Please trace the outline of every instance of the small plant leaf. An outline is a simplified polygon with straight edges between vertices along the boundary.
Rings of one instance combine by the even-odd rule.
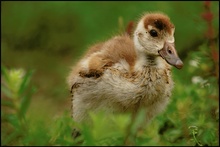
[[[32,70],[28,72],[27,73],[24,77],[19,89],[18,94],[20,97],[22,95],[25,90],[28,86],[31,78],[34,71]]]
[[[9,98],[13,98],[13,94],[12,93],[9,89],[4,86],[2,86],[1,89],[4,94]]]
[[[12,108],[14,108],[15,107],[13,103],[11,101],[3,100],[1,98],[1,104],[2,106],[6,106]]]
[[[15,127],[13,128],[20,128],[20,125],[19,120],[16,114],[9,114],[5,116],[7,117],[6,118],[9,123],[13,126]]]
[[[6,140],[2,140],[1,144],[2,146],[9,145],[10,142],[16,138],[17,138],[17,136],[21,133],[17,130],[13,132],[7,136],[8,137],[4,139]]]
[[[25,116],[27,109],[30,103],[31,97],[36,91],[36,88],[34,87],[32,87],[31,91],[29,91],[26,95],[22,97],[20,109],[19,114],[19,116]]]
[[[1,74],[2,72],[4,79],[5,77],[6,82],[9,82],[8,72],[6,68],[3,66],[1,68]]]

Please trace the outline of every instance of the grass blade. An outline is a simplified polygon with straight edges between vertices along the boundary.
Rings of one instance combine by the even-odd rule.
[[[29,83],[34,71],[32,70],[28,72],[27,73],[24,77],[18,92],[18,95],[21,96],[21,95],[25,90],[29,84]]]

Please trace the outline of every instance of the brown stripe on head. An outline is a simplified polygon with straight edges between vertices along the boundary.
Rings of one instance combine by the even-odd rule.
[[[161,30],[159,31],[163,30],[169,33],[170,34],[172,34],[172,30],[174,27],[174,25],[170,22],[170,18],[164,14],[160,13],[148,13],[144,15],[143,19],[144,23],[144,27],[147,29],[148,29],[148,25],[154,26],[155,27],[159,30]]]

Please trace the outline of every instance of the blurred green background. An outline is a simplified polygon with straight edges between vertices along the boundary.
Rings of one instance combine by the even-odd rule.
[[[146,142],[140,141],[135,145],[198,145],[190,134],[191,133],[187,128],[190,126],[197,126],[199,131],[197,136],[201,144],[206,145],[219,145],[218,134],[219,95],[218,88],[219,84],[218,73],[219,60],[218,56],[219,50],[219,2],[195,2],[191,1],[185,2],[181,1],[177,2],[131,2],[119,2],[113,1],[101,2],[76,2],[72,1],[66,2],[7,2],[5,1],[1,3],[1,65],[9,69],[24,69],[25,71],[34,70],[31,80],[31,84],[35,86],[37,90],[32,96],[27,112],[25,116],[31,129],[39,130],[39,123],[46,127],[51,125],[54,118],[63,116],[65,112],[69,113],[71,111],[71,101],[69,91],[66,82],[66,78],[69,73],[71,68],[89,46],[97,42],[106,40],[126,28],[127,24],[132,21],[137,21],[144,12],[155,11],[159,11],[163,12],[169,16],[176,27],[175,32],[176,48],[180,57],[184,62],[184,67],[181,71],[173,68],[173,77],[176,84],[174,90],[171,103],[166,111],[155,119],[150,127],[155,129],[144,131],[151,132]],[[36,130],[35,135],[29,134],[29,140],[23,141],[18,140],[25,140],[25,136],[18,138],[14,138],[1,145],[66,145],[65,141],[57,143],[55,138],[51,140],[50,135],[47,135],[48,140],[35,141],[30,141],[31,135],[36,138],[45,133],[43,131],[37,135]],[[1,141],[8,140],[7,138],[10,133],[8,126],[1,125],[2,129],[1,134]],[[161,128],[172,128],[171,132],[160,133]],[[1,100],[8,97],[2,92],[1,93]],[[2,116],[6,108],[2,107]],[[173,127],[163,125],[172,124]],[[166,139],[161,141],[161,136]],[[66,115],[70,118],[70,113]]]

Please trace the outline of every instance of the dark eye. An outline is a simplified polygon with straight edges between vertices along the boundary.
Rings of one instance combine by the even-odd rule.
[[[152,30],[151,29],[150,34],[152,37],[157,37],[158,35],[156,30]]]

